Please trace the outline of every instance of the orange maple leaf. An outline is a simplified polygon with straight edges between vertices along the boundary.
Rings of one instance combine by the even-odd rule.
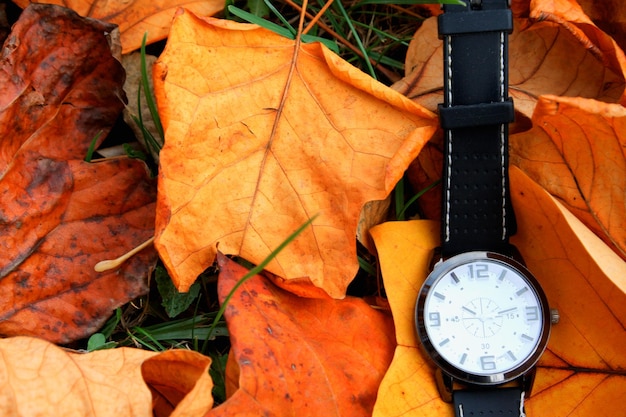
[[[312,227],[297,238],[268,266],[269,271],[284,278],[306,278],[334,297],[343,297],[358,268],[354,238],[360,209],[367,201],[384,199],[434,130],[434,115],[355,69],[319,44],[300,44],[256,26],[199,17],[182,11],[174,22],[166,48],[155,67],[155,90],[166,135],[166,143],[160,155],[159,190],[155,244],[176,285],[183,291],[214,261],[217,243],[223,253],[236,254],[258,264],[297,227],[314,215],[319,214]]]

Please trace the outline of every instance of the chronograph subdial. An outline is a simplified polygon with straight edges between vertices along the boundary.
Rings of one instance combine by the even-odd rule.
[[[466,304],[462,308],[462,321],[465,328],[472,336],[480,338],[488,338],[498,333],[502,327],[503,322],[503,318],[499,311],[499,306],[492,299],[481,297],[473,300]]]

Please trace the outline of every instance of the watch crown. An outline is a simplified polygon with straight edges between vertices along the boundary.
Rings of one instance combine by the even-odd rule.
[[[551,324],[556,324],[559,322],[560,318],[560,314],[558,310],[559,309],[550,309],[550,316]]]

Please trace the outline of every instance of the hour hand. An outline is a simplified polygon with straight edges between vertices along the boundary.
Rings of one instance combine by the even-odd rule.
[[[463,306],[462,309],[468,312],[473,315],[476,315],[476,312],[470,309],[465,306]]]

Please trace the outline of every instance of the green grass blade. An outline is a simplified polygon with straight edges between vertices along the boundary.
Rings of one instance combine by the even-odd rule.
[[[143,87],[143,79],[141,85],[140,83],[137,93],[137,106],[138,112],[137,116],[131,115],[136,124],[140,127],[144,141],[146,147],[149,153],[159,154],[162,147],[162,145],[156,140],[152,134],[145,126],[143,119],[142,105],[141,98]],[[157,112],[157,117],[160,121],[160,118]],[[152,111],[151,114],[152,117]]]
[[[369,72],[373,79],[377,79],[376,74],[372,65],[370,61],[370,57],[361,40],[359,35],[354,26],[348,14],[342,4],[341,0],[336,0],[333,4],[340,12],[344,18],[357,44],[358,49],[360,50]]]
[[[297,33],[297,31],[289,22],[276,8],[271,2],[270,0],[264,0],[264,1],[266,5],[269,9],[282,23],[291,33],[292,34],[291,38],[295,37]]]
[[[376,275],[376,271],[374,267],[362,257],[358,255],[358,262],[361,269],[369,275],[375,277]]]
[[[95,148],[96,144],[103,132],[101,129],[93,138],[91,141],[86,154],[85,159],[84,157],[85,162],[91,162],[91,161],[93,157],[93,153],[95,152]]]
[[[438,180],[421,190],[413,196],[410,200],[406,202],[401,210],[397,215],[398,220],[404,220],[404,217],[407,209],[418,199],[428,191],[430,190],[440,183],[440,180]]]
[[[146,57],[146,51],[147,31],[143,37],[140,51],[141,57],[141,80],[147,105],[149,109],[156,128],[158,133],[162,140],[164,140],[164,133],[154,98],[152,96],[150,88],[147,70]]]
[[[303,224],[286,239],[258,265],[253,268],[240,279],[231,290],[224,300],[221,307],[218,312],[209,331],[209,337],[212,336],[212,333],[218,322],[222,317],[227,306],[230,300],[239,287],[249,279],[263,271],[265,268],[278,254],[313,222],[317,216],[317,214]]]
[[[138,337],[134,334],[130,334],[131,338],[137,342],[151,350],[158,352],[159,351],[164,351],[168,349],[158,341],[148,332],[144,329],[140,327],[134,327],[133,331],[144,337],[142,338]],[[154,346],[148,343],[146,339],[154,344]]]
[[[269,9],[264,2],[264,0],[248,0],[247,2],[247,6],[251,13],[259,17],[264,17],[269,15]]]
[[[234,15],[250,23],[256,24],[262,27],[278,34],[282,36],[290,39],[294,39],[294,34],[287,29],[280,26],[274,23],[231,5],[232,6],[228,6],[228,11]]]

